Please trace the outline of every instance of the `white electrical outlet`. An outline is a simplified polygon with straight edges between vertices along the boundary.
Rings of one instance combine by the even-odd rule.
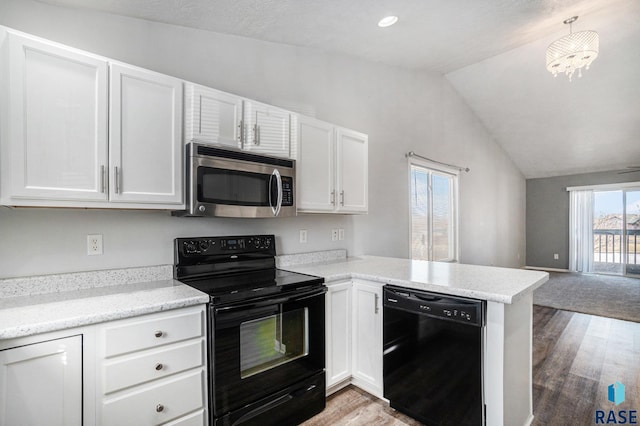
[[[339,228],[338,233],[338,239],[342,241],[345,237],[345,230],[343,228]]]
[[[103,236],[100,234],[91,234],[87,236],[87,255],[103,255]]]
[[[556,253],[553,255],[555,260],[559,260],[559,254]]]
[[[307,231],[306,229],[302,229],[300,230],[299,231],[299,242],[302,243],[307,243]]]
[[[332,241],[337,241],[338,239],[338,229],[334,229],[336,228],[332,229]]]

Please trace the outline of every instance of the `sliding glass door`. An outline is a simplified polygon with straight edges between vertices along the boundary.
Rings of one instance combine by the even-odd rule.
[[[640,190],[632,190],[623,189],[608,191],[594,191],[593,206],[593,272],[621,275],[640,275]]]
[[[626,220],[625,221],[625,248],[626,253],[624,267],[626,275],[635,275],[640,276],[640,190],[624,190]]]

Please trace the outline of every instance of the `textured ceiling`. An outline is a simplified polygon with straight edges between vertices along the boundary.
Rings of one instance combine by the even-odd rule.
[[[265,0],[40,0],[49,4],[89,9],[275,42],[316,48],[408,68],[444,73],[527,178],[616,169],[640,160],[640,0]],[[563,75],[554,79],[544,68],[544,50],[549,43],[568,32],[562,21],[573,15],[581,16],[573,30],[593,29],[600,33],[601,55],[582,79],[569,83]],[[378,20],[391,13],[401,18],[396,25],[382,30],[376,26]]]

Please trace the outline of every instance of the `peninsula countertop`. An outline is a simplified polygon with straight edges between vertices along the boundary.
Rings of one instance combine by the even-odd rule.
[[[423,290],[508,304],[514,303],[523,295],[536,289],[549,279],[549,274],[541,271],[441,262],[436,262],[373,256],[362,256],[310,264],[290,265],[281,268],[291,271],[324,277],[326,283],[352,279],[359,279]]]

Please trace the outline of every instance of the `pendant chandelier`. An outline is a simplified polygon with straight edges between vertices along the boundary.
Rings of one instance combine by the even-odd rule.
[[[582,68],[589,69],[590,64],[597,58],[599,50],[599,37],[597,32],[593,31],[583,31],[572,33],[572,23],[578,19],[578,16],[574,16],[565,20],[563,24],[569,24],[570,28],[569,34],[555,41],[548,46],[546,53],[546,63],[547,69],[556,77],[558,73],[564,72],[568,77],[570,82],[575,71],[578,70],[578,77],[582,77]]]

